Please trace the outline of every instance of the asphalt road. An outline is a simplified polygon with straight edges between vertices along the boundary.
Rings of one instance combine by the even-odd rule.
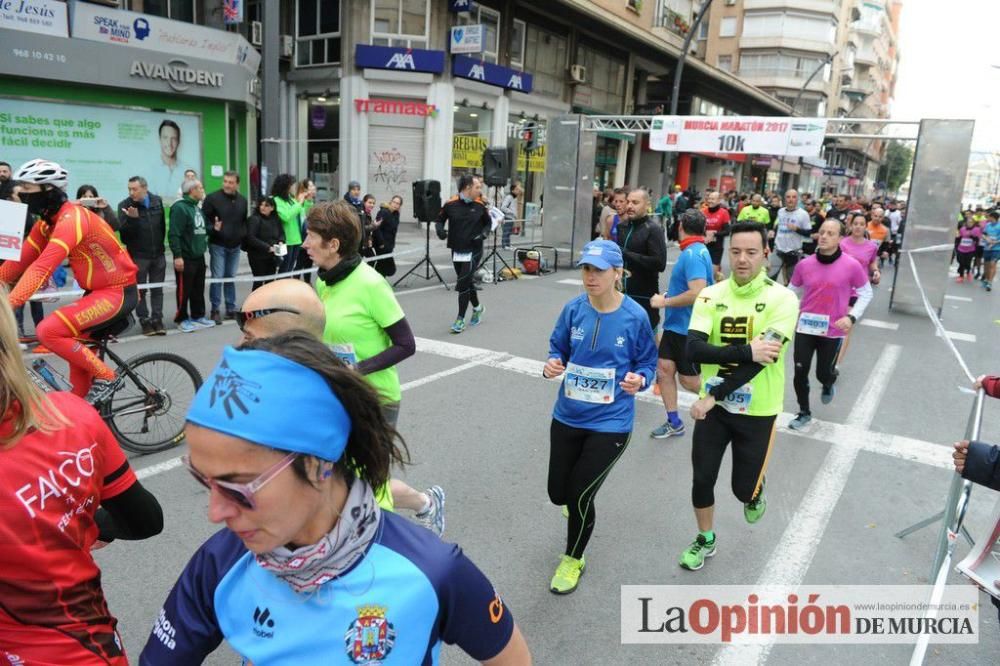
[[[537,664],[613,664],[748,663],[746,658],[716,645],[621,645],[620,638],[621,584],[702,585],[778,583],[897,585],[926,584],[938,531],[928,527],[902,540],[893,533],[941,509],[950,479],[950,443],[962,436],[972,402],[959,367],[926,318],[888,311],[888,289],[879,289],[866,317],[885,326],[859,326],[843,366],[834,403],[814,406],[815,425],[801,435],[780,427],[768,474],[768,512],[760,523],[749,527],[728,488],[728,455],[717,488],[718,553],[699,573],[680,570],[675,560],[697,531],[690,507],[690,436],[662,441],[647,436],[663,419],[663,408],[652,396],[638,404],[634,438],[598,496],[598,522],[587,553],[587,571],[574,595],[552,596],[547,587],[566,540],[564,520],[545,495],[549,420],[557,385],[539,377],[550,331],[562,305],[581,290],[576,270],[563,270],[543,277],[484,286],[485,317],[482,326],[452,337],[447,330],[455,314],[455,294],[412,278],[397,291],[418,340],[418,353],[399,367],[404,387],[400,425],[416,464],[399,475],[418,488],[437,483],[447,489],[447,539],[459,543],[497,586],[526,636]],[[167,520],[163,535],[143,543],[119,542],[97,553],[106,593],[129,652],[136,658],[167,593],[193,551],[218,528],[206,520],[206,494],[176,463],[181,448],[131,460],[150,490],[161,500]],[[951,284],[943,313],[947,330],[965,334],[956,344],[975,374],[997,370],[1000,348],[1000,297],[973,286]],[[912,647],[901,645],[778,645],[750,660],[776,664],[907,664]],[[182,353],[207,374],[225,345],[238,341],[238,329],[230,322],[220,327],[187,335],[173,331],[165,338],[125,338],[116,347],[124,356],[161,349]],[[986,602],[981,616],[979,644],[930,647],[927,663],[976,665],[995,662],[1000,634],[994,609]],[[995,493],[976,488],[967,523],[974,536],[985,533]],[[1000,441],[1000,402],[986,405],[983,438]],[[424,236],[408,229],[401,234],[399,250],[422,248]],[[441,244],[434,240],[436,263],[450,282],[455,278]],[[206,663],[235,664],[238,658],[224,646]],[[795,407],[789,353],[785,412]],[[446,646],[444,664],[469,663],[461,652]],[[400,261],[417,261],[419,252]],[[959,558],[969,550],[959,543]]]

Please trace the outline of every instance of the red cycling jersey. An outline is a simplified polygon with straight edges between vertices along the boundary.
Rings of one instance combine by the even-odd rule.
[[[18,664],[124,665],[128,663],[116,629],[117,620],[110,613],[101,588],[100,571],[90,552],[99,534],[94,515],[101,502],[116,497],[136,483],[136,477],[111,432],[91,406],[69,393],[50,393],[51,402],[72,425],[48,434],[30,431],[13,446],[0,451],[0,597],[0,656]],[[12,414],[20,407],[16,403],[0,422],[0,433],[9,433]]]
[[[713,231],[717,233],[721,232],[726,226],[730,224],[730,218],[729,211],[720,205],[714,212],[706,207],[703,211],[706,221],[706,231]]]
[[[21,258],[17,261],[6,261],[0,268],[0,282],[8,284],[18,282],[8,297],[13,308],[21,307],[50,277],[68,256],[75,280],[86,292],[110,288],[121,288],[136,284],[137,268],[109,225],[99,216],[81,206],[67,202],[59,209],[53,225],[41,219],[36,223],[22,246]]]

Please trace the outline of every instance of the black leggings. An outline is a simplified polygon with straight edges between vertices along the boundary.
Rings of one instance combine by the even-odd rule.
[[[606,433],[572,427],[553,419],[550,428],[550,457],[548,475],[548,492],[550,500],[557,505],[567,505],[569,512],[566,554],[580,560],[590,539],[595,523],[594,498],[610,471],[626,449],[630,438],[630,432]]]
[[[478,296],[474,284],[474,276],[478,266],[480,254],[472,253],[472,262],[453,262],[453,266],[457,277],[456,290],[458,293],[458,300],[459,306],[458,317],[464,319],[470,302],[475,307],[479,306]]]
[[[974,256],[974,252],[969,252],[965,253],[961,252],[957,252],[958,272],[959,277],[963,276],[967,273],[972,273],[971,269]]]
[[[692,502],[695,509],[709,508],[715,504],[714,489],[726,448],[732,441],[732,473],[731,484],[734,495],[743,503],[748,503],[756,497],[765,473],[773,440],[776,416],[753,416],[732,414],[717,404],[707,415],[705,419],[696,421],[692,439],[692,459],[693,471]]]
[[[837,377],[835,366],[839,353],[843,338],[830,338],[823,336],[804,334],[796,334],[794,342],[794,378],[793,383],[800,412],[810,414],[809,401],[809,383],[808,376],[814,353],[817,358],[816,377],[822,386],[827,387],[835,383]]]

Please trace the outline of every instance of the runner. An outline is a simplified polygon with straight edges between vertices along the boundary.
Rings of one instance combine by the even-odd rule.
[[[721,275],[721,261],[724,250],[724,239],[727,234],[730,223],[730,218],[728,210],[720,205],[720,194],[716,191],[711,191],[706,198],[706,207],[703,212],[706,220],[706,240],[705,244],[710,254],[714,270],[714,276],[717,280]]]
[[[60,165],[46,160],[33,160],[19,167],[13,178],[20,186],[19,199],[28,206],[28,213],[40,217],[22,247],[20,260],[6,261],[0,267],[0,284],[17,284],[7,298],[13,309],[24,305],[68,258],[75,280],[86,293],[74,302],[58,309],[41,321],[35,330],[40,342],[69,363],[73,393],[93,404],[102,403],[115,391],[123,380],[92,351],[76,339],[91,331],[127,315],[133,310],[138,300],[136,284],[137,268],[106,221],[85,208],[68,202],[66,192],[68,174]]]
[[[458,297],[458,315],[450,329],[451,334],[461,334],[466,328],[465,316],[470,302],[474,309],[468,326],[479,326],[485,308],[480,305],[474,283],[474,277],[483,249],[483,241],[490,232],[491,220],[481,196],[481,184],[475,176],[465,175],[458,180],[459,193],[444,204],[436,222],[436,233],[441,240],[447,239],[447,246],[452,252],[453,265],[457,280],[455,287]],[[450,229],[445,229],[446,223]]]
[[[843,227],[839,220],[831,219],[821,225],[817,245],[817,253],[798,263],[789,285],[800,299],[800,311],[794,345],[794,386],[800,411],[788,426],[793,430],[802,430],[811,420],[808,376],[814,353],[817,357],[816,376],[822,387],[821,402],[828,405],[834,398],[837,375],[836,364],[842,340],[863,314],[873,294],[867,273],[860,263],[841,250]],[[852,291],[857,294],[856,303],[849,305]]]
[[[114,436],[95,410],[79,398],[68,393],[41,394],[28,375],[20,355],[14,315],[5,298],[0,298],[0,468],[0,503],[4,508],[0,529],[0,658],[5,665],[68,664],[75,666],[126,666],[128,661],[101,586],[101,572],[90,551],[116,538],[134,540],[149,538],[162,532],[163,518],[160,504],[137,480]]]
[[[877,259],[879,246],[877,242],[867,239],[866,234],[867,221],[864,213],[853,213],[849,218],[848,230],[850,235],[840,241],[840,247],[844,254],[852,257],[859,262],[868,274],[870,284],[874,287],[880,283],[881,274]],[[835,366],[835,370],[841,365],[848,349],[853,331],[853,326],[844,337]],[[852,288],[852,296],[847,305],[853,307],[857,300],[857,295]]]
[[[738,214],[737,219],[738,222],[756,222],[768,226],[770,225],[770,213],[768,209],[763,206],[763,199],[759,193],[754,193],[750,199],[750,205],[742,207]]]
[[[973,281],[972,265],[979,239],[982,235],[982,230],[971,214],[967,214],[964,223],[958,230],[957,246],[958,274],[957,283]]]
[[[658,351],[657,381],[667,414],[666,422],[651,432],[650,436],[657,439],[685,435],[684,425],[678,414],[677,374],[682,387],[696,393],[700,388],[700,367],[688,361],[685,349],[693,304],[701,290],[714,283],[714,272],[710,256],[704,244],[705,219],[703,214],[695,209],[688,209],[680,218],[679,232],[681,252],[672,270],[666,294],[652,296],[651,303],[653,307],[665,308],[663,328]],[[760,208],[766,214],[766,209]]]
[[[1000,259],[1000,212],[994,210],[989,213],[989,223],[984,227],[983,239],[985,243],[984,250],[984,261],[985,265],[982,283],[987,292],[992,290],[992,282],[994,281],[997,269],[997,264]]]
[[[880,208],[874,208],[869,212],[870,220],[867,227],[868,234],[870,239],[879,243],[879,266],[882,267],[886,259],[891,256],[892,248],[891,230],[886,224],[883,212]]]
[[[550,428],[550,456],[548,474],[548,494],[553,504],[569,506],[567,544],[549,588],[556,594],[567,594],[575,590],[585,567],[584,552],[595,525],[595,496],[614,465],[627,448],[634,420],[635,394],[652,384],[656,367],[656,349],[646,313],[640,306],[614,288],[623,276],[623,257],[617,243],[596,239],[586,244],[579,262],[586,291],[564,306],[550,339],[549,358],[542,371],[545,378],[563,377]]]
[[[607,216],[602,216],[603,223],[602,238],[618,242],[619,238],[618,231],[618,227],[621,222],[627,215],[629,188],[621,187],[613,190],[611,201],[612,214]]]
[[[785,207],[778,210],[775,227],[768,235],[774,238],[774,247],[780,259],[786,285],[802,255],[803,242],[811,237],[812,225],[809,215],[806,211],[798,207],[798,194],[796,190],[790,189],[785,194]],[[772,279],[778,277],[773,274]]]
[[[767,232],[763,225],[739,222],[732,228],[729,257],[732,270],[730,278],[702,290],[695,302],[688,335],[687,351],[689,362],[700,363],[704,382],[700,398],[691,408],[692,417],[696,420],[692,442],[693,485],[692,500],[699,531],[693,543],[680,555],[679,566],[696,571],[716,552],[717,537],[713,529],[715,496],[714,488],[726,449],[732,442],[732,488],[737,498],[744,503],[744,516],[748,523],[756,523],[764,514],[767,505],[763,493],[764,476],[773,440],[776,416],[781,412],[784,392],[784,343],[792,339],[799,308],[795,295],[769,278],[764,270],[767,252]]]
[[[658,291],[658,275],[666,268],[667,252],[663,228],[649,217],[646,212],[649,204],[648,195],[644,189],[637,188],[630,191],[627,198],[627,216],[618,227],[618,242],[621,247],[626,271],[623,281],[623,292],[640,305],[646,313],[652,330],[656,333],[660,318],[660,310],[651,305],[650,300]]]
[[[473,659],[502,665],[530,664],[530,654],[509,610],[486,577],[456,547],[394,514],[380,510],[371,490],[387,482],[391,464],[406,460],[405,448],[382,414],[379,394],[323,345],[303,331],[255,341],[251,350],[226,349],[220,362],[197,393],[188,415],[186,465],[196,480],[208,489],[208,518],[225,526],[196,551],[165,602],[139,661],[146,666],[200,664],[225,639],[247,664],[392,663],[439,664],[441,643],[457,644]]]

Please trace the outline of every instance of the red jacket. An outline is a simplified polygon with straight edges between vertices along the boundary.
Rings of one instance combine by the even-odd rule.
[[[987,395],[996,398],[1000,398],[1000,376],[986,376],[982,381],[983,387]]]

